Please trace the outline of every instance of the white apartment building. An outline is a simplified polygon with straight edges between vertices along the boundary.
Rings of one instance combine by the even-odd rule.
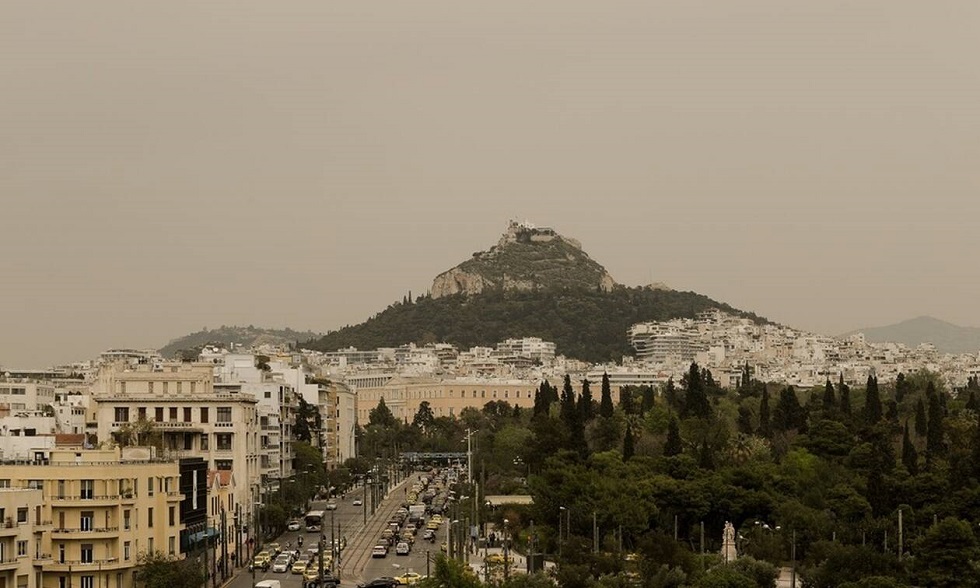
[[[261,488],[262,427],[259,417],[258,401],[253,395],[242,390],[241,384],[225,384],[215,387],[212,364],[165,363],[156,365],[138,364],[134,365],[116,364],[102,367],[93,388],[93,397],[98,428],[97,439],[101,442],[108,441],[124,427],[139,421],[150,421],[153,429],[161,434],[164,450],[172,457],[203,457],[209,470],[233,470],[237,482],[234,497],[246,515],[251,516],[253,503]]]
[[[497,354],[504,362],[507,358],[514,357],[526,358],[543,364],[549,364],[553,362],[556,354],[556,347],[555,343],[535,337],[527,337],[518,339],[508,339],[497,344]]]
[[[0,406],[8,406],[12,412],[25,411],[35,411],[42,407],[54,405],[55,397],[55,389],[53,385],[29,379],[0,377]]]

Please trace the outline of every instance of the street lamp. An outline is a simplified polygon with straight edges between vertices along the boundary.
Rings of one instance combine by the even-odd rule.
[[[558,537],[558,552],[559,560],[561,560],[562,556],[563,539],[562,532],[562,521],[566,513],[570,511],[564,506],[560,506],[559,518]],[[567,535],[567,528],[566,533]]]
[[[508,525],[509,521],[505,518],[503,521],[503,531],[504,535],[503,544],[504,566],[504,581],[506,582],[508,579],[509,568],[508,553],[508,540],[509,536]]]

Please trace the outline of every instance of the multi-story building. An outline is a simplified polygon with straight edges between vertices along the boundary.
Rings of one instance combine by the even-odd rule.
[[[52,451],[49,459],[43,462],[4,465],[0,471],[0,487],[29,490],[15,497],[16,503],[3,512],[0,540],[5,540],[5,531],[16,538],[15,553],[32,560],[33,574],[23,575],[18,562],[14,586],[22,588],[63,588],[69,586],[83,588],[130,588],[134,586],[133,575],[140,554],[157,551],[178,555],[183,525],[180,516],[181,501],[179,468],[176,462],[158,459],[151,448],[133,447],[105,450],[61,449]],[[30,529],[30,538],[22,537],[20,525]]]
[[[436,417],[444,416],[451,417],[458,416],[463,409],[468,407],[481,409],[490,401],[504,401],[515,407],[533,408],[535,392],[538,388],[538,383],[520,380],[484,379],[471,378],[441,379],[423,377],[396,377],[381,387],[356,389],[358,422],[367,424],[371,411],[377,407],[381,398],[397,419],[410,423],[422,402],[427,402]]]
[[[35,411],[43,407],[52,405],[55,400],[55,389],[53,385],[37,381],[21,378],[12,378],[0,377],[0,404],[8,406],[12,412],[25,411]]]
[[[145,364],[128,365],[116,364],[102,368],[93,387],[93,397],[98,425],[98,440],[107,441],[139,422],[145,423],[153,433],[159,433],[164,451],[173,457],[202,457],[207,463],[207,470],[232,470],[238,483],[234,490],[235,503],[249,516],[262,485],[260,470],[261,443],[259,414],[256,397],[243,391],[241,384],[226,384],[215,387],[212,364],[166,363],[153,366]]]
[[[46,530],[50,531],[50,525],[44,525],[42,517],[44,500],[42,490],[7,486],[0,489],[0,586],[7,588],[37,588],[40,584],[40,571],[35,568],[35,556],[41,552],[41,534]]]

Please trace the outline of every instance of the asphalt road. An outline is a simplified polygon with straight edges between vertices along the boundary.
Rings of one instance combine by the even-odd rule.
[[[399,508],[405,497],[404,489],[418,479],[419,474],[414,474],[390,491],[389,497],[379,502],[372,516],[363,488],[356,489],[342,499],[337,500],[338,509],[331,511],[325,510],[325,500],[312,503],[310,510],[324,510],[325,514],[322,530],[328,554],[332,527],[334,539],[347,538],[347,545],[335,565],[343,588],[353,588],[359,583],[381,576],[398,576],[410,569],[425,574],[426,557],[425,549],[429,549],[434,557],[445,534],[443,530],[439,530],[439,537],[433,545],[420,540],[409,556],[395,556],[393,547],[386,558],[371,558],[371,551],[391,515]],[[270,579],[279,580],[283,588],[303,588],[302,574],[272,572],[270,567],[268,571],[256,570],[252,573],[244,567],[224,588],[251,588],[259,581]],[[275,540],[286,550],[287,543],[296,550],[298,537],[303,536],[303,551],[316,544],[320,534],[303,531],[285,533]],[[353,502],[360,497],[363,506],[354,506]]]

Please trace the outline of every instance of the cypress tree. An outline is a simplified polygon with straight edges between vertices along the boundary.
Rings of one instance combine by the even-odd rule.
[[[978,420],[975,426],[974,433],[972,437],[971,458],[972,456],[971,462],[973,477],[980,481],[980,416]]]
[[[635,451],[632,427],[630,422],[627,422],[623,445],[623,461],[629,461],[633,456]]]
[[[909,385],[903,372],[900,372],[896,378],[895,389],[895,401],[900,404],[905,397],[908,391]]]
[[[670,408],[677,412],[680,412],[682,407],[677,392],[676,387],[671,376],[665,385],[664,394],[665,400]]]
[[[747,360],[743,367],[739,383],[739,391],[743,394],[747,393],[751,391],[751,374],[749,365]]]
[[[928,424],[926,438],[926,454],[927,462],[931,462],[943,455],[945,451],[944,442],[944,417],[940,398],[933,388],[933,393],[929,395]]]
[[[622,386],[620,389],[620,405],[622,408],[624,413],[628,415],[636,413],[636,407],[633,398],[633,393],[631,387],[627,386]]]
[[[604,372],[602,379],[601,390],[601,397],[599,411],[600,416],[607,418],[612,417],[614,413],[614,408],[611,396],[611,391],[610,382],[608,374]]]
[[[649,385],[645,385],[641,387],[642,394],[641,414],[644,414],[655,406],[655,392],[653,387]]]
[[[977,400],[975,394],[975,390],[970,389],[969,396],[965,408],[970,410],[977,411],[978,409]]]
[[[827,377],[823,398],[823,410],[827,413],[832,412],[836,406],[836,400],[833,385]]]
[[[848,418],[851,414],[849,390],[849,386],[844,382],[843,375],[841,374],[838,386],[838,390],[840,395],[840,410],[841,414]]]
[[[863,412],[863,418],[866,426],[872,426],[878,423],[882,417],[882,406],[878,388],[877,378],[869,374],[866,387],[866,399]]]
[[[800,430],[805,428],[805,416],[794,389],[791,385],[782,389],[773,412],[771,426],[773,431],[787,431],[791,429],[795,429]]]
[[[566,374],[564,378],[564,382],[560,400],[560,415],[562,420],[570,430],[577,416],[575,395],[571,385],[570,376]]]
[[[738,410],[737,425],[737,430],[741,433],[747,435],[752,435],[754,432],[752,422],[752,412],[746,405],[740,405]]]
[[[758,431],[759,435],[767,439],[772,437],[772,426],[770,420],[769,398],[768,387],[764,387],[759,409],[759,424]]]
[[[921,438],[926,436],[928,429],[928,423],[926,415],[925,406],[922,398],[920,397],[917,402],[916,407],[914,423],[914,430],[917,436]]]
[[[917,462],[918,458],[917,452],[910,438],[908,422],[906,421],[904,428],[904,431],[902,445],[902,462],[908,472],[913,476],[918,473],[918,466]]]
[[[589,423],[593,418],[593,400],[590,388],[590,382],[585,378],[582,383],[582,391],[578,403],[580,418],[583,423]]]
[[[687,384],[682,415],[699,418],[708,418],[711,413],[711,408],[706,394],[704,381],[702,378],[702,373],[699,369],[696,363],[692,363],[688,373]]]
[[[663,451],[664,456],[670,457],[678,455],[682,452],[682,441],[680,436],[678,423],[675,417],[672,416],[669,422],[667,435]]]

